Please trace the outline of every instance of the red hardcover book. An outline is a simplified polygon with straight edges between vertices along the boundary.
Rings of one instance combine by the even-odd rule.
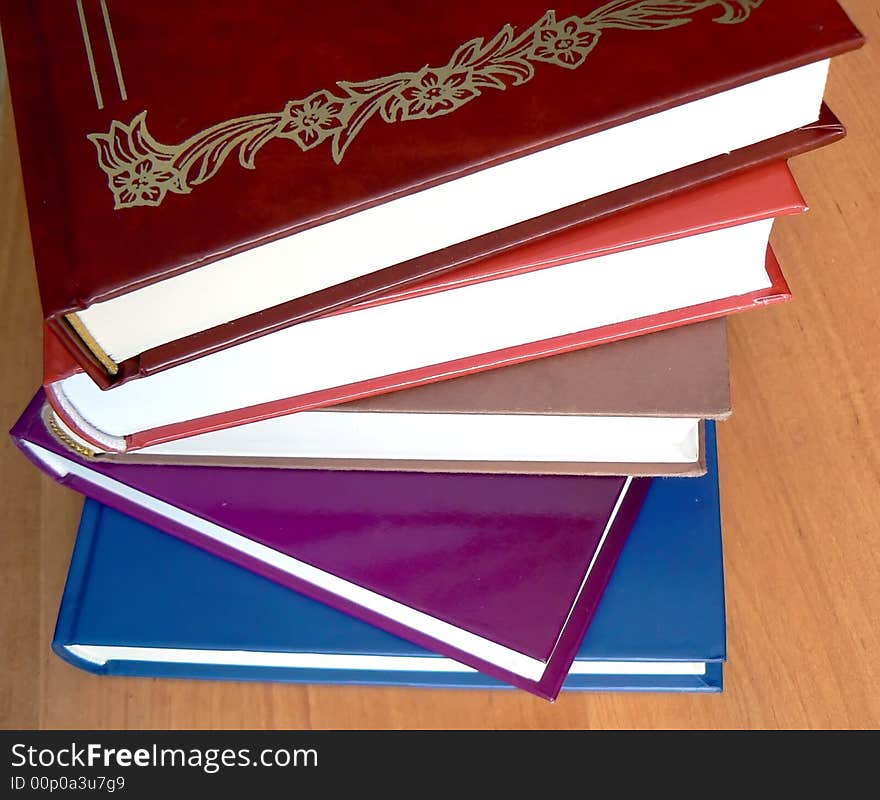
[[[510,253],[502,253],[416,288],[307,321],[104,392],[82,372],[51,381],[45,388],[56,413],[87,448],[121,453],[178,438],[478,372],[719,316],[789,298],[788,288],[766,244],[774,218],[807,209],[787,166],[777,163],[588,225],[568,230]],[[284,370],[265,368],[284,361]]]
[[[610,0],[570,0],[550,8],[534,0],[482,3],[427,0],[417,10],[395,3],[327,2],[304,7],[279,0],[127,3],[102,0],[1,1],[0,10],[42,301],[46,318],[90,375],[105,388],[473,262],[485,256],[754,163],[747,154],[690,173],[687,168],[813,123],[819,115],[828,58],[860,45],[861,37],[834,0]]]

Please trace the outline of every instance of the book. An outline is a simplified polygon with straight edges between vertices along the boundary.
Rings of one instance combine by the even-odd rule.
[[[57,655],[77,667],[102,675],[473,688],[506,688],[508,684],[386,632],[189,545],[94,501],[86,500],[51,647]],[[707,429],[709,472],[693,480],[655,479],[563,685],[564,690],[721,691],[726,647],[723,567],[714,427]]]
[[[726,418],[731,414],[726,321],[717,319],[449,380],[340,405],[227,428],[121,454],[98,453],[52,412],[49,423],[57,438],[93,458],[130,463],[182,463],[243,466],[282,466],[291,468],[639,475],[697,475],[706,471],[701,420]],[[57,379],[76,372],[77,366],[48,329],[44,341],[46,375]]]
[[[3,1],[0,12],[44,314],[95,380],[107,385],[434,275],[656,195],[657,187],[641,183],[787,133],[818,120],[829,58],[859,46],[863,40],[835,0],[675,0],[581,0],[548,7],[533,0],[479,4],[429,0],[417,17],[396,3],[329,2],[306,10],[269,0],[243,5],[235,0],[185,5],[165,0],[145,4]]]
[[[130,465],[90,462],[62,448],[37,421],[44,398],[37,395],[11,433],[25,456],[59,482],[206,550],[408,640],[550,700],[556,697],[650,484],[651,478],[574,476],[449,474]]]
[[[766,243],[775,217],[805,211],[806,205],[785,163],[769,165],[633,210],[490,259],[419,287],[304,322],[128,383],[105,393],[84,372],[60,379],[45,387],[52,407],[75,437],[95,451],[125,452],[181,438],[529,360],[758,307],[790,298],[784,278]]]

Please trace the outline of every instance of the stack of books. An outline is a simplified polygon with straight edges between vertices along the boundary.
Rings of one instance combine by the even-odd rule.
[[[807,211],[786,160],[844,137],[844,128],[822,101],[830,59],[863,41],[835,0],[662,0],[459,2],[317,4],[84,0],[5,2],[0,11],[45,326],[44,383],[11,433],[29,460],[87,497],[52,646],[67,661],[98,673],[469,687],[515,686],[553,700],[562,688],[720,690],[725,629],[715,424],[731,413],[725,316],[788,300],[791,294],[768,242],[774,219]]]

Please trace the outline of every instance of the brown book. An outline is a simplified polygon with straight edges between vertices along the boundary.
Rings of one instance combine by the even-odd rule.
[[[731,414],[726,321],[717,319],[327,408],[257,422],[177,440],[125,454],[95,454],[97,458],[125,463],[186,463],[324,469],[569,474],[694,475],[705,473],[704,419],[724,419]],[[57,417],[51,423],[63,438],[72,434]],[[486,452],[514,454],[507,457],[479,457]],[[638,457],[643,454],[667,453],[667,457]],[[382,454],[366,458],[363,453],[374,450]],[[317,454],[324,447],[335,452]]]
[[[531,414],[724,418],[731,414],[726,326],[725,319],[718,319],[502,368],[347,403],[325,411],[361,411],[427,413]]]

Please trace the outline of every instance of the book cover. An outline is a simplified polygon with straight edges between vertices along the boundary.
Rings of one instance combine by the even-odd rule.
[[[706,318],[787,298],[789,292],[771,258],[769,271],[764,265],[767,234],[775,217],[805,212],[807,206],[785,162],[774,162],[585,226],[580,226],[423,283],[266,336],[134,382],[104,396],[85,375],[74,375],[69,366],[45,370],[49,399],[68,428],[95,451],[126,451],[161,443],[164,434],[190,436],[235,422],[257,421],[248,409],[268,399],[279,399],[278,408],[300,411],[550,355]],[[124,424],[109,422],[121,408],[164,412],[128,414]],[[200,422],[208,411],[232,411],[216,424]],[[154,383],[163,383],[161,401],[149,397]],[[197,383],[186,389],[188,371],[199,370]],[[176,409],[186,399],[198,396],[206,401]],[[60,361],[52,338],[51,364]],[[284,370],[271,368],[283,360]]]
[[[38,394],[11,434],[26,456],[59,482],[218,555],[415,643],[551,700],[559,691],[650,484],[648,478],[305,471],[301,470],[126,465],[90,462],[65,450],[46,432],[39,419],[43,398]]]
[[[503,688],[508,685],[226,562],[96,502],[86,500],[52,644],[55,653],[73,665],[103,675],[473,688]],[[714,429],[708,431],[709,473],[700,479],[654,481],[563,686],[564,690],[719,691],[726,652],[723,572]]]
[[[373,421],[378,414],[406,420],[416,418],[425,420],[423,425],[434,426],[462,416],[492,422],[500,417],[516,417],[526,423],[536,417],[612,417],[650,421],[658,418],[723,419],[731,414],[726,322],[722,318],[555,356],[322,409],[304,417],[323,423],[329,418],[340,422],[336,429],[349,430],[343,414],[356,415],[356,426]],[[428,450],[418,451],[414,442],[403,458],[305,457],[302,439],[288,430],[266,430],[277,424],[271,420],[227,430],[236,437],[221,433],[185,438],[172,444],[120,454],[92,452],[94,457],[129,463],[184,463],[243,466],[282,466],[290,468],[574,474],[645,475],[693,475],[705,472],[705,455],[700,445],[690,460],[655,462],[627,460],[603,461],[581,457],[579,461],[555,462],[542,452],[542,459],[508,461],[469,459],[449,460],[427,459]],[[46,375],[57,379],[75,373],[78,367],[47,328],[44,341]],[[547,453],[556,445],[547,441]]]
[[[178,315],[161,305],[148,312],[146,330],[173,316],[184,327],[169,340],[128,355],[115,355],[96,341],[81,311],[245,255],[247,281],[255,268],[251,253],[310,241],[332,226],[376,231],[372,220],[404,201],[514,165],[624,126],[808,67],[820,82],[825,59],[860,45],[861,37],[834,0],[660,2],[641,0],[557,4],[552,10],[531,0],[500,4],[430,3],[415,17],[395,4],[328,3],[305,9],[271,0],[245,6],[237,2],[127,4],[86,0],[27,3],[5,0],[0,8],[44,313],[87,369],[105,385],[272,329],[474,261],[482,256],[657,195],[662,182],[579,210],[576,205],[814,122],[819,112],[812,90],[806,108],[774,125],[749,117],[751,141],[719,140],[705,153],[706,131],[679,126],[665,148],[632,148],[630,160],[649,155],[653,170],[621,170],[622,159],[596,160],[590,170],[563,169],[573,188],[496,193],[517,210],[465,216],[455,241],[446,241],[430,213],[391,219],[376,258],[355,269],[350,258],[319,263],[305,251],[289,269],[298,287],[287,301],[259,302],[225,324],[196,324],[197,302]],[[368,244],[355,235],[335,238],[361,256]],[[614,166],[614,179],[588,187],[602,164]],[[775,117],[779,104],[767,104],[762,116]],[[530,202],[552,196],[550,209]]]
[[[705,281],[714,281],[723,271],[718,262],[737,263],[749,272],[749,278],[766,283],[766,288],[638,317],[631,322],[606,324],[585,330],[542,338],[547,331],[585,323],[585,293],[573,291],[557,296],[541,317],[523,318],[520,306],[499,306],[501,324],[488,328],[479,302],[470,302],[467,315],[463,309],[447,337],[432,336],[429,330],[402,337],[404,326],[370,324],[372,318],[343,313],[297,325],[116,388],[111,392],[101,391],[86,374],[75,374],[45,387],[53,412],[86,448],[99,452],[128,452],[206,433],[517,364],[754,309],[790,299],[790,292],[771,249],[758,256],[755,240],[745,244],[753,250],[748,266],[740,263],[742,248],[725,250],[708,264],[692,259],[687,267],[677,261],[676,268],[706,273]],[[524,338],[527,326],[530,332],[543,331],[527,344],[512,344],[480,355],[441,360],[438,351],[473,352],[472,332],[480,330],[497,339]],[[416,325],[419,321],[419,309],[402,302],[357,312],[366,315],[391,309]],[[560,267],[570,271],[562,279],[572,277],[578,284],[607,278],[608,272],[582,270],[579,264]],[[621,301],[644,308],[658,303],[658,292],[632,292]],[[274,352],[284,353],[285,370],[254,370],[254,365],[270,360]],[[457,291],[476,292],[489,302],[492,287],[483,282]],[[593,318],[608,316],[608,305],[590,297]],[[328,324],[338,320],[347,333],[324,336]],[[656,271],[652,275],[654,287],[666,292],[666,275]],[[508,279],[528,282],[553,270],[541,270]],[[409,300],[414,305],[436,300],[439,294]],[[694,283],[687,291],[703,294],[708,288]],[[364,378],[345,383],[352,370]],[[529,292],[521,292],[521,304],[531,303]],[[769,231],[769,221],[754,223]],[[304,336],[314,346],[304,347]],[[256,372],[246,381],[240,376]]]
[[[495,414],[540,413],[567,414],[678,416],[724,419],[732,412],[728,374],[728,340],[726,319],[715,319],[540,359],[328,407],[326,413],[366,411],[418,413],[466,413],[476,411]],[[48,326],[44,330],[44,381],[47,386],[82,371]]]

